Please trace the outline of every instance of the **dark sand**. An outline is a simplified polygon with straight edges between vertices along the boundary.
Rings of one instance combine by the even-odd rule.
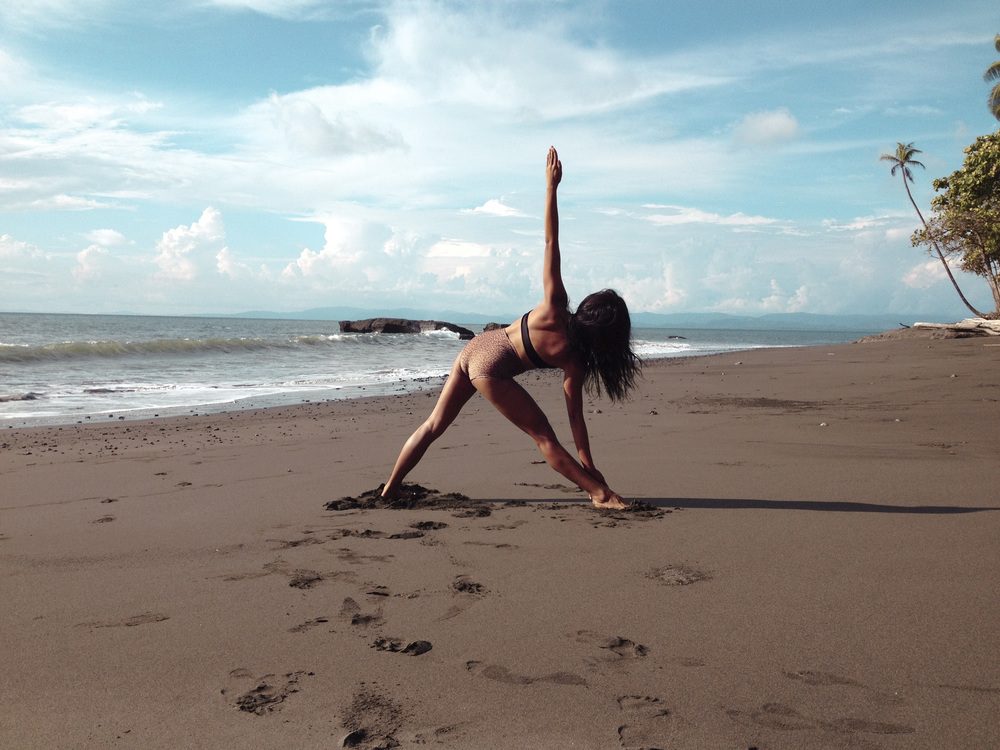
[[[333,748],[337,747],[770,749],[775,748],[991,748],[1000,746],[1000,349],[995,338],[950,340],[907,336],[863,344],[762,351],[666,361],[649,367],[639,395],[625,406],[595,400],[588,416],[596,460],[616,491],[645,503],[637,512],[598,511],[539,460],[535,446],[478,396],[410,477],[431,491],[409,508],[325,508],[330,501],[362,497],[385,479],[403,440],[430,410],[434,397],[424,394],[199,417],[0,431],[0,748]],[[557,377],[532,373],[522,378],[569,442]]]

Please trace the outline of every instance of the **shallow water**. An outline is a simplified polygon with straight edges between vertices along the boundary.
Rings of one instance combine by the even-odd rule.
[[[210,412],[404,392],[440,386],[465,342],[448,330],[419,334],[341,334],[336,321],[0,313],[0,426],[22,426]],[[681,330],[645,328],[632,331],[636,353],[644,359],[698,355],[763,347],[817,345],[852,341],[867,332]],[[478,333],[483,326],[465,325]]]

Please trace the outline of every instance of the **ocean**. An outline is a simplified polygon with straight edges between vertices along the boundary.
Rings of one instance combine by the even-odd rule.
[[[277,320],[271,319],[0,313],[0,428],[100,422],[208,413],[398,393],[440,386],[464,343],[456,334],[444,331],[419,334],[341,334],[337,321]],[[772,347],[824,345],[849,342],[874,331],[776,331],[633,328],[635,351],[645,360]],[[483,326],[457,323],[478,333]]]

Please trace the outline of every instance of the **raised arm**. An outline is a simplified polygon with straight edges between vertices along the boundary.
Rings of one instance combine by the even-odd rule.
[[[547,158],[546,171],[546,180],[547,186],[545,202],[545,252],[543,272],[544,301],[559,309],[565,309],[568,305],[568,296],[561,275],[561,261],[559,243],[559,229],[557,195],[557,189],[562,177],[562,166],[554,147],[550,147]]]

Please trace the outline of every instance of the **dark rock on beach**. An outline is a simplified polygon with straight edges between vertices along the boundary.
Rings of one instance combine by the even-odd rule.
[[[459,334],[461,340],[471,340],[475,335],[473,331],[447,322],[428,320],[414,320],[394,318],[374,318],[354,321],[340,321],[340,331],[346,333],[398,333],[415,334],[429,331],[448,330]]]

